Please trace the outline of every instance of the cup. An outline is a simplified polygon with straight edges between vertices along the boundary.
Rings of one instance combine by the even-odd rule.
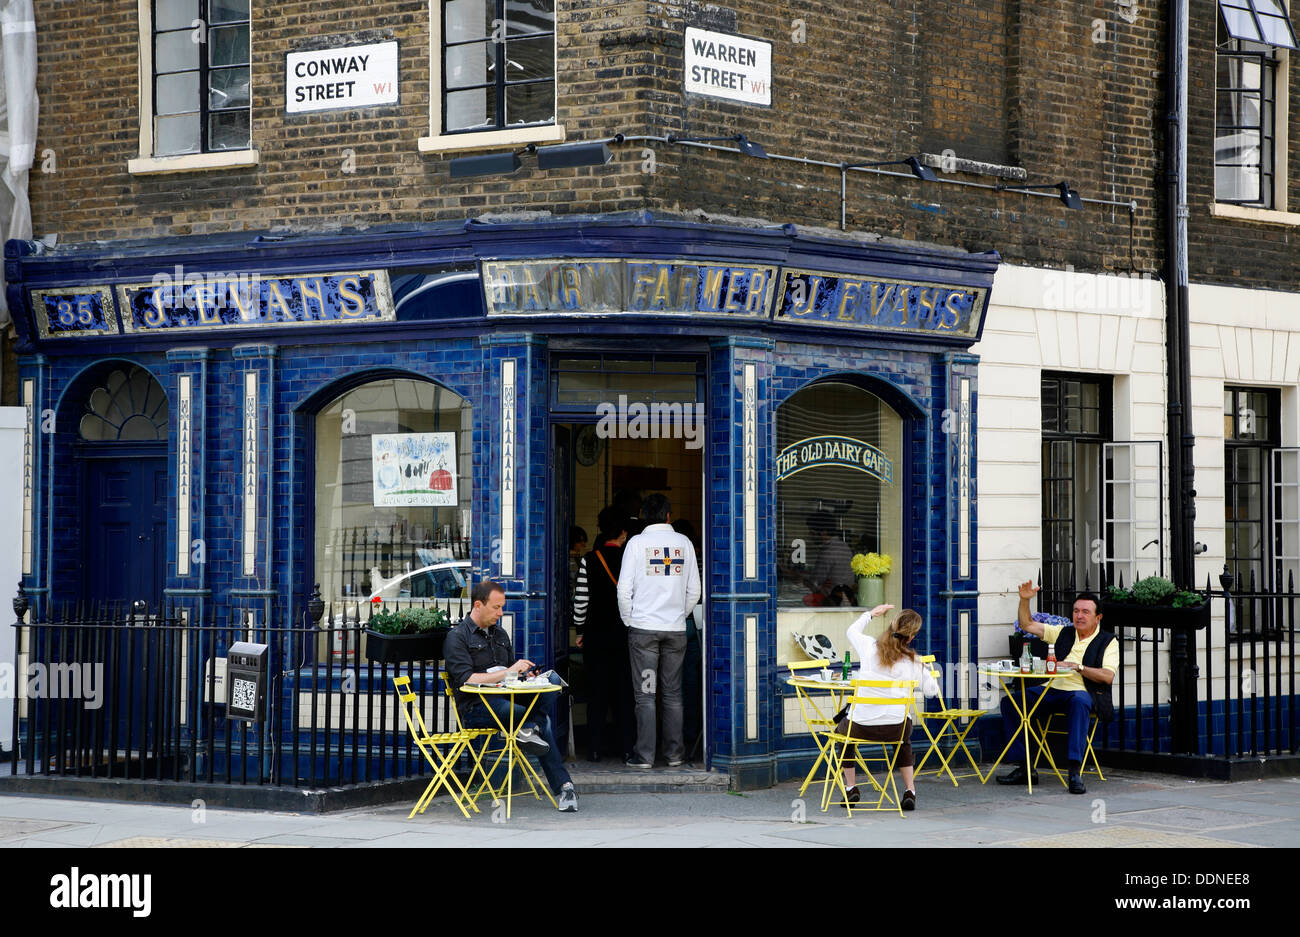
[[[503,681],[505,686],[515,686],[519,681],[519,677],[516,671],[507,671]]]
[[[1046,660],[1035,658],[1033,662],[1033,672],[1036,674],[1045,674],[1046,668]]]
[[[1003,659],[998,662],[998,669],[1003,670],[1011,670],[1014,666],[1014,662],[1010,659]]]
[[[825,682],[831,682],[833,678],[833,672],[828,668],[824,668],[819,671],[821,680]]]

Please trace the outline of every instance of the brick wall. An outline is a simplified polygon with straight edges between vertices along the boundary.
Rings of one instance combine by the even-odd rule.
[[[774,153],[832,161],[884,159],[950,148],[958,157],[1006,161],[1027,169],[1033,182],[1067,179],[1086,196],[1138,200],[1131,268],[1154,271],[1159,251],[1157,172],[1163,25],[1158,11],[1142,9],[1133,25],[1100,0],[1066,0],[1044,5],[1014,0],[901,0],[845,5],[823,0],[702,4],[689,0],[588,3],[560,0],[558,34],[560,119],[572,140],[624,133],[724,135],[743,131]],[[839,173],[833,169],[634,142],[606,167],[538,172],[530,163],[510,178],[451,182],[445,157],[419,154],[415,141],[428,133],[428,5],[426,0],[376,0],[363,6],[336,1],[253,3],[253,139],[262,161],[256,168],[132,177],[125,167],[138,150],[137,3],[127,0],[91,4],[37,0],[42,111],[39,150],[53,150],[58,172],[33,175],[32,194],[37,233],[57,232],[68,241],[290,228],[296,230],[452,219],[490,211],[605,212],[636,209],[709,212],[835,228],[839,219]],[[1095,205],[1072,213],[1053,200],[854,174],[849,181],[849,228],[979,250],[997,248],[1009,262],[1130,270],[1128,211]],[[395,38],[400,42],[401,104],[388,108],[288,116],[283,111],[285,52],[323,38],[359,42]],[[773,42],[774,105],[765,109],[682,93],[682,30],[691,23]],[[654,151],[656,172],[645,172],[644,149]],[[990,183],[992,177],[958,174],[955,178]],[[350,149],[356,172],[342,171]]]

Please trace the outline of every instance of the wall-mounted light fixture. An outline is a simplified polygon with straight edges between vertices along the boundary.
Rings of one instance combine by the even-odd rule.
[[[606,140],[544,146],[531,144],[517,151],[456,158],[450,161],[449,170],[452,178],[463,178],[486,175],[501,175],[513,173],[521,167],[520,155],[526,153],[536,155],[538,168],[544,170],[570,168],[592,165],[604,165],[613,158],[608,145],[622,143],[626,138],[621,132]]]
[[[1070,210],[1082,210],[1082,200],[1078,192],[1069,186],[1067,182],[1063,181],[1055,184],[1033,185],[1009,185],[998,184],[995,188],[999,191],[1026,192],[1057,190],[1059,199]]]
[[[914,176],[921,181],[932,182],[937,181],[937,176],[931,168],[922,164],[917,156],[910,156],[906,159],[859,163],[841,163],[841,170],[874,168],[886,166],[899,165],[906,165]]]
[[[665,140],[670,144],[693,143],[732,142],[736,143],[739,151],[745,155],[761,159],[769,159],[768,154],[760,144],[749,140],[745,134],[738,134],[722,137],[690,137],[671,134]]]
[[[462,157],[451,159],[449,167],[452,179],[488,175],[510,174],[518,170],[521,165],[518,152],[503,152],[478,156]]]

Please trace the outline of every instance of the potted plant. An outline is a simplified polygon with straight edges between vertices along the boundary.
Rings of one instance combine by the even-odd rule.
[[[889,555],[871,552],[866,554],[857,554],[852,557],[851,568],[857,577],[858,597],[858,605],[867,608],[873,608],[883,603],[884,599],[883,577],[891,571],[893,561]]]
[[[393,611],[383,609],[372,614],[366,629],[366,655],[369,660],[381,663],[440,659],[446,634],[450,629],[450,619],[443,608],[411,607]]]
[[[1014,625],[1014,631],[1009,637],[1010,658],[1014,662],[1019,660],[1025,642],[1029,640],[1031,655],[1038,658],[1046,658],[1047,652],[1047,645],[1044,641],[1021,629],[1017,621]],[[1034,622],[1056,626],[1065,626],[1071,624],[1070,620],[1062,616],[1044,612],[1033,612],[1030,617]]]
[[[1210,617],[1209,597],[1193,591],[1179,589],[1168,579],[1157,575],[1135,580],[1131,590],[1113,586],[1107,588],[1103,597],[1103,623],[1110,627],[1147,625],[1157,627],[1178,627],[1190,629],[1202,629],[1208,626]]]

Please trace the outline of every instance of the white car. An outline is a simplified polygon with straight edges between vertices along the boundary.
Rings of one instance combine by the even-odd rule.
[[[447,560],[406,572],[387,580],[382,577],[377,567],[370,569],[370,580],[373,590],[368,597],[369,602],[377,598],[388,602],[410,600],[454,598],[466,597],[468,593],[468,571],[471,565],[467,560]]]

